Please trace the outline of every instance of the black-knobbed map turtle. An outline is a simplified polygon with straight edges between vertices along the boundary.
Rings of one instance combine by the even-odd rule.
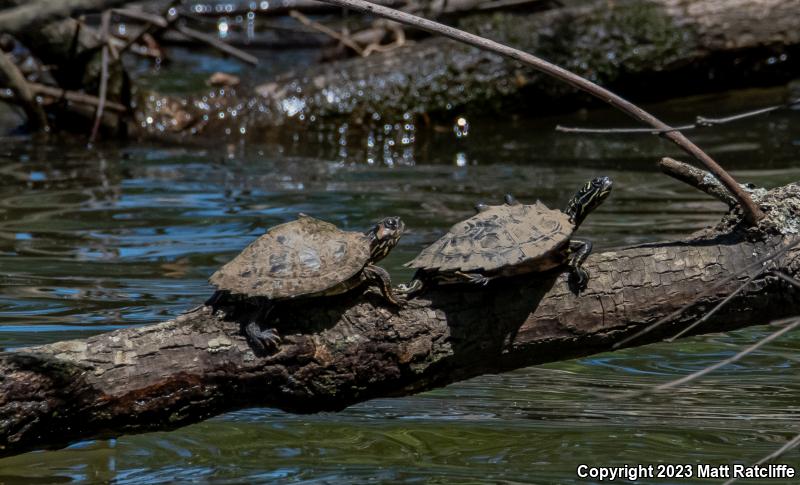
[[[403,291],[409,294],[419,292],[428,282],[445,283],[469,282],[483,285],[495,278],[548,270],[567,263],[571,268],[570,283],[576,293],[583,290],[588,282],[588,273],[581,266],[591,251],[592,242],[572,239],[572,235],[588,214],[602,203],[611,191],[612,181],[607,177],[598,177],[585,184],[570,201],[565,212],[550,209],[540,202],[530,205],[523,205],[507,194],[505,205],[492,206],[478,204],[476,215],[451,227],[448,233],[426,248],[413,260],[405,265],[418,269],[412,281]]]
[[[388,272],[374,264],[386,256],[397,243],[404,230],[404,225],[399,217],[386,217],[365,233],[344,231],[327,222],[302,214],[297,220],[275,226],[246,247],[242,252],[212,275],[208,281],[219,289],[208,303],[213,306],[226,294],[263,299],[262,311],[245,326],[245,333],[252,343],[262,351],[272,350],[281,342],[275,329],[262,330],[261,325],[277,301],[341,294],[366,282],[375,283],[389,303],[399,304],[392,290]]]

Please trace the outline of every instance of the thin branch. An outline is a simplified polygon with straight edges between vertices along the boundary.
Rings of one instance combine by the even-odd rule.
[[[74,103],[82,104],[96,107],[99,103],[99,99],[95,96],[82,93],[44,85],[36,83],[28,83],[29,88],[37,95],[48,97],[56,101],[65,100]],[[128,108],[119,103],[107,101],[104,108],[108,111],[113,111],[122,114],[128,112]],[[17,98],[5,96],[0,90],[0,98],[12,102],[18,102]]]
[[[664,156],[659,163],[662,172],[678,180],[698,189],[732,207],[736,206],[736,201],[728,191],[709,173],[685,163]]]
[[[97,136],[101,124],[107,95],[107,89],[109,73],[108,71],[109,55],[109,33],[111,12],[107,11],[102,14],[101,21],[101,43],[102,47],[101,54],[101,72],[99,92],[99,101],[97,107],[94,123],[88,143],[93,143]]]
[[[709,319],[748,286],[751,282],[764,273],[764,269],[762,268],[749,277],[736,289],[716,305],[702,317],[673,336],[663,340],[667,342],[672,342],[686,334]]]
[[[772,270],[771,274],[800,289],[800,282],[795,278],[793,278],[782,272],[778,270]]]
[[[297,10],[290,10],[289,15],[300,22],[304,25],[320,32],[338,41],[351,49],[360,56],[364,56],[364,49],[360,46],[348,36],[340,33],[324,25],[312,20]]]
[[[743,274],[749,273],[752,269],[757,268],[789,251],[800,244],[800,239],[789,244],[746,266],[738,271],[723,279],[704,292],[697,296],[695,300],[687,304],[643,329],[613,344],[612,349],[616,350],[625,345],[651,332],[665,323],[672,321],[696,303],[700,299],[708,296],[734,279],[739,277]],[[759,268],[759,274],[762,269]]]
[[[177,23],[173,28],[178,32],[189,38],[203,42],[229,55],[249,64],[254,65],[258,65],[258,59],[254,56],[247,53],[226,43],[219,40],[212,36]]]
[[[662,129],[640,128],[595,128],[573,127],[569,127],[558,125],[555,128],[556,131],[566,133],[606,134],[643,134],[660,135],[672,132],[686,131],[697,128],[697,124],[690,124]]]
[[[36,100],[33,92],[24,76],[8,56],[0,49],[0,84],[5,84],[13,93],[19,105],[21,105],[25,112],[28,125],[32,131],[47,130],[48,124],[46,115],[42,107]]]
[[[742,113],[720,118],[710,118],[697,115],[695,123],[691,124],[683,125],[662,130],[656,130],[645,128],[610,128],[606,129],[600,128],[568,127],[557,125],[555,129],[560,132],[571,133],[610,134],[637,134],[641,133],[654,134],[664,134],[668,132],[679,131],[685,131],[700,128],[712,127],[756,116],[783,109],[789,109],[800,104],[800,97],[783,104],[762,108]]]
[[[145,27],[132,39],[127,44],[122,50],[126,50],[136,43],[155,26],[161,30],[172,29],[186,37],[205,43],[222,52],[252,65],[258,65],[258,58],[215,38],[212,36],[180,24],[174,22],[179,18],[179,14],[171,15],[168,12],[164,17],[143,12],[124,9],[116,9],[115,13],[132,19],[146,22]],[[168,10],[169,11],[176,2],[172,2]]]
[[[518,61],[590,94],[604,101],[634,118],[659,130],[671,130],[671,127],[654,116],[616,94],[600,86],[565,69],[525,52],[473,34],[407,13],[373,4],[363,0],[319,0],[324,3],[331,4],[382,17],[444,36],[484,50],[494,52]],[[742,209],[746,221],[753,225],[765,216],[761,210],[731,176],[708,155],[681,133],[669,131],[663,135],[706,166],[736,198]]]
[[[114,10],[118,15],[146,22],[140,31],[132,38],[127,43],[121,50],[123,52],[129,49],[134,45],[140,42],[146,35],[151,33],[154,26],[157,27],[159,32],[165,30],[171,26],[179,17],[173,9],[178,4],[178,0],[173,0],[165,7],[163,16],[125,9],[120,9]]]
[[[153,25],[160,28],[168,28],[169,22],[164,17],[138,10],[128,9],[113,9],[113,13],[123,17]]]
[[[729,358],[716,363],[698,371],[678,379],[647,389],[625,393],[619,396],[613,396],[611,400],[626,400],[637,397],[674,388],[688,383],[704,376],[718,369],[738,361],[776,339],[800,326],[800,318],[793,317],[791,318],[771,322],[770,325],[779,325],[789,323],[788,325],[775,332],[774,332]]]
[[[776,459],[793,449],[800,445],[800,435],[797,435],[783,446],[779,449],[763,458],[756,463],[758,465],[762,465],[766,463]],[[724,483],[723,485],[730,485],[738,481],[738,478],[734,477]]]

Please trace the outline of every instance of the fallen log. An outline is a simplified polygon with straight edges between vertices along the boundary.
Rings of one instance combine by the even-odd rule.
[[[477,15],[459,21],[459,28],[534,54],[635,100],[651,100],[735,87],[784,83],[796,76],[800,55],[800,0],[642,0],[610,2],[598,0],[587,6],[560,8],[528,15],[512,14]],[[242,89],[233,94],[203,93],[178,102],[196,123],[171,123],[171,104],[158,94],[142,100],[137,118],[144,134],[159,138],[176,134],[187,136],[244,132],[261,136],[278,136],[269,127],[281,126],[280,135],[289,139],[310,129],[335,131],[348,122],[348,128],[403,124],[416,115],[451,120],[455,114],[526,113],[571,109],[586,105],[587,97],[513,61],[448,40],[434,37],[379,55],[340,61],[288,73],[255,88],[254,92]],[[237,117],[216,117],[217,113],[236,109]],[[148,118],[161,121],[142,124]]]
[[[461,21],[458,28],[536,55],[592,81],[639,100],[652,99],[766,83],[779,84],[795,78],[798,60],[792,59],[800,50],[800,32],[795,27],[800,19],[800,0],[632,0],[617,2],[597,1],[588,6],[556,9],[529,15],[505,13],[488,16],[477,15]],[[576,95],[576,91],[515,62],[437,37],[393,51],[370,62],[358,59],[332,63],[286,74],[255,89],[272,104],[280,106],[288,99],[299,98],[305,106],[301,112],[307,120],[341,119],[369,124],[374,112],[381,115],[382,121],[400,119],[404,113],[436,115],[457,112],[536,112],[585,106],[586,97]]]
[[[254,353],[241,333],[241,326],[258,311],[245,301],[213,308],[206,305],[161,324],[119,330],[86,338],[0,353],[0,456],[63,445],[80,440],[175,428],[235,409],[253,406],[269,406],[299,413],[338,410],[358,402],[379,397],[408,395],[486,373],[498,372],[610,350],[613,344],[690,303],[696,303],[661,327],[630,343],[639,346],[676,332],[733,291],[750,274],[731,275],[777,249],[782,249],[768,265],[794,276],[800,271],[800,184],[791,184],[756,198],[768,216],[755,228],[744,226],[740,214],[728,214],[718,226],[683,241],[650,244],[596,253],[583,266],[593,275],[585,292],[578,297],[569,291],[565,274],[560,271],[511,279],[484,287],[436,287],[399,309],[388,308],[380,297],[368,291],[277,306],[270,317],[284,338],[277,354],[266,356]],[[693,333],[721,332],[800,313],[800,292],[776,277],[757,276],[753,283]]]

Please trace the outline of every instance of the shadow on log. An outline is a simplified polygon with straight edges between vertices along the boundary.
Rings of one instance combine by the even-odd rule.
[[[0,456],[36,449],[62,446],[79,440],[180,427],[224,412],[252,406],[269,406],[300,413],[341,409],[358,402],[379,397],[408,395],[471,377],[607,351],[616,342],[691,302],[697,303],[656,332],[633,342],[637,346],[676,332],[734,290],[749,275],[742,274],[709,293],[710,287],[765,255],[794,242],[800,222],[800,184],[791,184],[756,198],[768,215],[758,228],[744,229],[737,214],[728,215],[719,226],[689,240],[643,245],[593,254],[584,266],[593,276],[586,291],[578,297],[568,290],[565,273],[555,272],[511,279],[480,288],[434,288],[398,311],[384,306],[383,300],[369,291],[278,306],[275,323],[284,337],[278,353],[268,357],[255,355],[240,332],[240,322],[225,316],[242,312],[204,306],[163,323],[105,333],[83,340],[67,341],[0,354]],[[719,313],[697,329],[697,333],[726,331],[800,313],[799,292],[773,276],[761,276]],[[772,266],[794,276],[800,268],[800,248],[794,247],[773,259]]]

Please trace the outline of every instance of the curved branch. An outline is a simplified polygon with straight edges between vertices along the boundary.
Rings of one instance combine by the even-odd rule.
[[[672,127],[663,122],[651,114],[612,92],[561,67],[548,62],[533,55],[482,37],[433,21],[400,11],[371,3],[364,0],[321,0],[319,1],[386,18],[394,21],[453,39],[478,48],[494,52],[518,61],[562,81],[607,103],[630,116],[663,132],[663,136],[672,141],[687,153],[702,163],[726,188],[737,200],[748,222],[752,225],[763,219],[764,215],[762,211],[732,177],[708,155],[679,131],[671,131]]]

